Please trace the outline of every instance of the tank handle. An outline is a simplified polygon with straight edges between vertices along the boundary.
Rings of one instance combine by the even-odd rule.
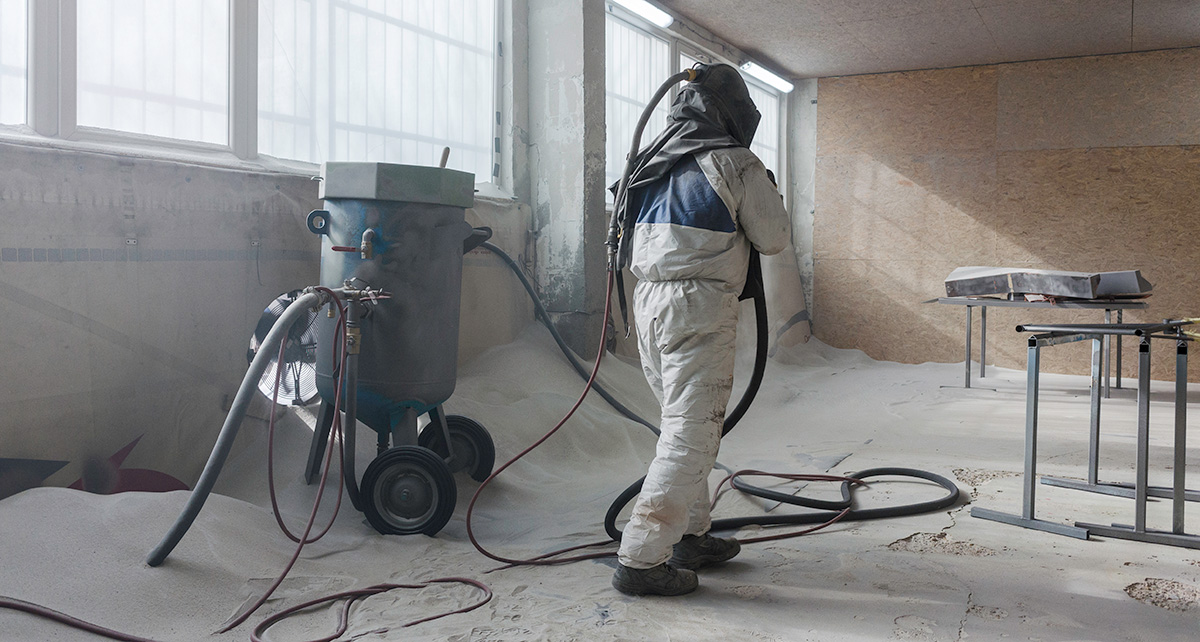
[[[325,210],[312,210],[307,218],[307,225],[309,230],[313,233],[319,235],[329,235],[329,212]]]

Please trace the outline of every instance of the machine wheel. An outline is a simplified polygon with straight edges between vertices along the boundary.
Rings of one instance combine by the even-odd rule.
[[[471,478],[479,482],[486,480],[493,470],[495,459],[495,449],[494,442],[485,428],[479,423],[465,416],[447,415],[446,420],[452,442],[454,457],[447,462],[451,472],[467,471]],[[417,438],[419,444],[433,451],[444,458],[448,456],[442,432],[436,422],[430,422]]]
[[[362,480],[361,491],[363,510],[370,524],[381,533],[403,535],[421,533],[433,535],[442,529],[453,514],[457,498],[456,484],[451,472],[442,458],[427,448],[411,446],[399,446],[388,450],[373,460],[366,470]]]

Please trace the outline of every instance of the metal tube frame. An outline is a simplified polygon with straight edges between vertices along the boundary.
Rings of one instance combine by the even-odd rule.
[[[1089,532],[1087,528],[1043,520],[1035,518],[1038,411],[1038,395],[1040,371],[1040,351],[1042,347],[1084,340],[1086,335],[1040,335],[1029,338],[1027,365],[1026,422],[1022,511],[1020,516],[974,506],[970,513],[972,517],[990,520],[1085,540],[1089,538]]]
[[[968,389],[971,388],[971,354],[972,310],[973,306],[966,306],[966,339],[965,343],[966,349],[964,366],[965,370],[965,380],[964,387]]]
[[[1047,304],[1024,304],[1012,301],[979,299],[977,304],[974,300],[960,297],[950,297],[943,299],[936,299],[925,302],[930,303],[936,302],[963,305],[966,309],[966,340],[964,370],[964,388],[972,388],[970,368],[972,345],[972,307],[980,307],[980,343],[979,378],[986,378],[987,307],[997,305],[1012,307],[1054,307]],[[1109,398],[1112,381],[1110,362],[1112,358],[1111,341],[1109,336],[1105,333],[1103,350],[1105,363],[1104,398]],[[1122,344],[1119,334],[1116,338],[1116,388],[1121,389]],[[1063,308],[1078,308],[1095,309],[1099,306],[1094,303],[1087,305],[1067,302],[1058,305]],[[1114,308],[1105,308],[1104,326],[1111,326],[1111,314]],[[1123,324],[1123,312],[1126,306],[1117,308],[1117,325]],[[1132,307],[1140,309],[1146,307],[1144,302]],[[1029,326],[1034,329],[1039,326]]]
[[[1128,327],[1099,328],[1107,332],[1078,332],[1078,328],[1094,329],[1089,326],[1025,326],[1026,330],[1036,327],[1049,331],[1029,337],[1027,384],[1025,463],[1022,514],[1018,516],[979,508],[972,508],[972,516],[1084,539],[1090,534],[1137,541],[1200,549],[1200,536],[1185,533],[1185,502],[1200,500],[1200,493],[1186,490],[1187,340],[1178,328],[1187,322],[1175,321],[1162,324],[1139,324],[1131,334]],[[1088,483],[1046,477],[1041,480],[1043,484],[1133,498],[1135,502],[1134,525],[1104,525],[1076,521],[1074,527],[1040,520],[1035,518],[1038,391],[1040,348],[1087,339],[1093,340],[1088,469]],[[1122,484],[1105,484],[1098,482],[1099,431],[1103,337],[1133,334],[1139,337],[1137,414],[1138,418],[1137,445],[1135,460],[1135,481],[1132,488]],[[1155,338],[1173,338],[1176,342],[1175,413],[1173,452],[1173,482],[1171,488],[1150,487],[1148,481],[1149,458],[1151,341]],[[1172,531],[1155,530],[1147,528],[1147,503],[1150,496],[1172,499]],[[1155,335],[1165,330],[1175,330],[1174,335]]]

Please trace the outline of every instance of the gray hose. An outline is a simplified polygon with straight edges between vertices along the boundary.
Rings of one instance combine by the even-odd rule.
[[[287,307],[268,333],[250,365],[240,386],[208,460],[183,511],[159,543],[151,552],[147,559],[147,564],[152,567],[160,565],[182,538],[202,508],[216,481],[235,439],[251,400],[257,392],[256,385],[277,352],[279,344],[284,340],[292,324],[309,309],[321,306],[323,297],[315,292],[306,292]]]

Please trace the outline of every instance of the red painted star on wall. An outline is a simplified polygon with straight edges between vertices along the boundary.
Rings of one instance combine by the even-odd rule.
[[[143,436],[139,436],[123,448],[105,460],[90,458],[83,462],[82,477],[67,487],[99,494],[110,494],[133,491],[152,492],[164,492],[176,490],[188,490],[188,485],[168,474],[155,470],[135,468],[123,469],[121,465]]]
[[[140,440],[140,436],[106,459],[90,458],[84,460],[81,478],[72,483],[69,488],[101,494],[110,494],[129,491],[162,492],[177,490],[187,490],[188,486],[173,476],[155,470],[136,468],[121,468],[122,464]],[[67,465],[67,461],[7,458],[0,458],[0,499],[43,485],[44,481]]]

